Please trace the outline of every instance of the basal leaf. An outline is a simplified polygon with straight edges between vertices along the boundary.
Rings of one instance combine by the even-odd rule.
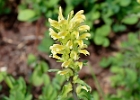
[[[105,47],[108,47],[110,43],[109,39],[105,37],[104,40],[103,44],[101,44]]]
[[[28,9],[23,10],[19,11],[18,18],[18,20],[23,21],[28,21],[32,19],[32,18],[36,16],[36,12],[34,10]]]
[[[100,36],[96,35],[94,39],[95,44],[98,45],[102,45],[104,41],[104,37],[103,37],[99,35]]]
[[[126,17],[121,21],[125,24],[132,25],[137,23],[138,21],[138,17],[136,16],[128,16],[130,17]]]

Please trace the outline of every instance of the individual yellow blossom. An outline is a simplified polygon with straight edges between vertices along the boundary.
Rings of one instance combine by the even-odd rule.
[[[79,38],[83,40],[83,39],[88,40],[88,38],[92,35],[89,33],[85,33],[83,34],[79,37]]]
[[[78,60],[79,58],[79,56],[75,51],[71,51],[70,57],[74,59],[74,60]]]
[[[83,63],[84,62],[76,62],[77,66],[81,69],[82,69]]]
[[[55,54],[54,53],[53,58],[61,60],[60,59],[62,58],[60,57]]]
[[[61,22],[59,21],[64,20],[64,18],[62,13],[62,9],[63,8],[59,7],[59,12],[58,21]]]
[[[51,37],[55,40],[59,38],[61,38],[53,29],[49,28],[49,30]]]
[[[85,55],[89,55],[89,52],[86,50],[79,50],[79,52]]]
[[[75,14],[75,16],[70,20],[74,22],[80,23],[84,22],[85,18],[86,19],[84,15],[83,16],[84,11],[82,10],[81,10]]]
[[[71,50],[73,46],[73,45],[71,40],[70,40],[66,43],[66,47],[67,45]]]
[[[79,27],[79,31],[81,31],[81,32],[90,30],[90,27],[87,25],[83,25]]]
[[[55,54],[59,53],[59,54],[63,53],[61,52],[64,48],[64,46],[57,44],[52,44],[54,45],[50,47],[52,53]]]
[[[59,29],[59,23],[56,21],[49,18],[49,21],[51,26],[57,28],[55,29]]]
[[[71,63],[71,61],[69,60],[67,61],[66,61],[62,63],[62,67],[63,67],[67,68]]]
[[[68,33],[64,31],[62,32],[57,33],[59,34],[60,38],[64,39],[67,34]]]
[[[79,39],[78,41],[77,39],[77,42],[81,49],[84,45],[84,44],[83,40]]]
[[[58,71],[57,73],[61,75],[72,74],[72,73],[71,69],[66,69],[62,71]],[[70,73],[69,74],[69,72],[70,72]]]

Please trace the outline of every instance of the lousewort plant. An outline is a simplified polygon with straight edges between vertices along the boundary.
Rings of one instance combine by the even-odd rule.
[[[83,64],[83,62],[79,61],[80,56],[80,52],[81,53],[85,55],[89,55],[89,52],[84,48],[88,48],[87,47],[86,43],[85,45],[83,39],[87,40],[90,36],[90,33],[87,32],[91,29],[90,28],[89,26],[84,24],[83,22],[84,22],[86,18],[85,17],[84,12],[85,11],[81,10],[74,15],[74,11],[71,11],[68,15],[66,19],[64,17],[62,14],[62,10],[60,6],[59,8],[58,21],[53,20],[49,18],[50,25],[53,26],[49,29],[49,33],[51,37],[55,40],[57,44],[52,44],[54,45],[50,47],[52,53],[52,57],[56,59],[60,62],[62,62],[62,70],[59,70],[57,73],[66,77],[67,81],[63,87],[59,96],[58,95],[58,100],[66,100],[68,93],[72,92],[73,96],[74,99],[76,100],[83,99],[83,96],[90,91],[91,91],[91,88],[83,81],[79,78],[78,77],[78,73],[81,68],[82,70]],[[84,98],[86,98],[85,96]]]

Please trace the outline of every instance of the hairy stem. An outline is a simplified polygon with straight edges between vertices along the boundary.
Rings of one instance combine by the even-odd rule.
[[[79,100],[77,96],[76,89],[76,84],[73,83],[73,77],[74,76],[70,77],[70,81],[72,85],[72,92],[74,100]]]

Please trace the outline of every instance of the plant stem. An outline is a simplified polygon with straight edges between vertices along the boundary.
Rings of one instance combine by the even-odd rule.
[[[94,73],[94,72],[90,65],[88,63],[88,66],[91,72],[93,78],[95,82],[95,86],[97,87],[97,90],[102,98],[103,98],[103,100],[105,99],[105,97],[104,93],[102,89],[96,76]]]
[[[76,84],[73,83],[73,77],[74,76],[70,77],[70,81],[72,85],[72,92],[74,100],[79,100],[77,96],[76,89]]]

